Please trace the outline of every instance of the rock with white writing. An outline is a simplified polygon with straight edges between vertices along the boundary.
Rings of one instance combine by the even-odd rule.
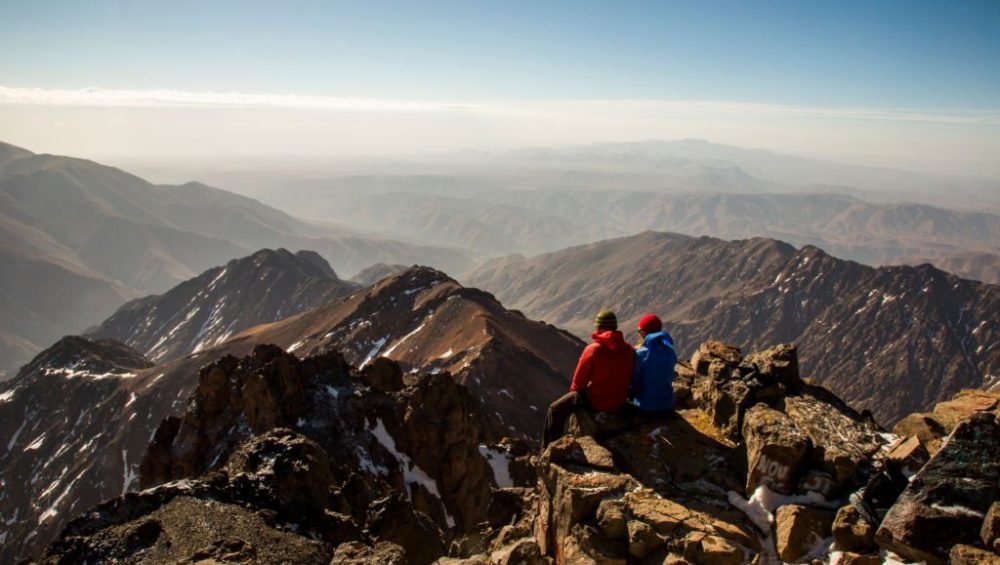
[[[993,501],[1000,497],[1000,485],[996,479],[1000,474],[1000,422],[995,414],[988,412],[977,412],[957,426],[945,444],[912,480],[884,518],[876,534],[876,542],[881,546],[909,559],[938,563],[946,562],[951,547],[957,543],[974,544],[979,541],[981,527]]]
[[[787,415],[762,404],[759,404],[747,411],[742,430],[747,452],[748,469],[746,485],[746,491],[748,495],[763,485],[777,492],[789,494],[793,492],[800,472],[807,463],[810,447],[810,440]]]

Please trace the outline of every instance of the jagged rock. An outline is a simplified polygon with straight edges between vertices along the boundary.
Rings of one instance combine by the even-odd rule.
[[[884,457],[885,461],[906,476],[911,476],[915,474],[926,464],[930,457],[929,452],[916,436],[907,436],[909,437],[898,438],[888,449]]]
[[[875,527],[862,517],[852,505],[848,504],[839,509],[832,525],[832,534],[839,550],[852,552],[865,552],[874,548]]]
[[[916,435],[932,456],[938,451],[944,438],[950,433],[959,422],[978,412],[992,412],[1000,417],[1000,393],[977,390],[962,390],[949,400],[938,403],[930,413],[914,413],[903,418],[893,427],[893,432],[898,435]]]
[[[368,510],[368,517],[366,523],[366,530],[371,538],[377,541],[388,541],[403,547],[406,553],[407,560],[411,563],[422,564],[431,563],[445,553],[443,534],[431,518],[421,512],[414,511],[412,506],[397,492],[374,502]]]
[[[491,489],[490,501],[487,512],[487,523],[493,528],[498,529],[517,521],[524,513],[526,508],[530,508],[535,501],[536,496],[533,489],[512,487],[499,489]]]
[[[950,565],[996,565],[1000,564],[1000,556],[992,552],[969,545],[963,544],[957,544],[949,550],[948,557]]]
[[[739,347],[718,341],[710,340],[701,344],[696,352],[692,355],[690,364],[693,370],[698,374],[704,376],[710,376],[710,366],[714,361],[718,361],[722,367],[734,368],[738,366],[743,358]],[[723,376],[717,372],[715,376],[719,377]],[[721,368],[716,370],[721,372]]]
[[[644,558],[658,548],[664,546],[664,541],[649,524],[636,520],[627,522],[628,546],[628,552],[631,557],[638,559]]]
[[[407,565],[406,553],[401,546],[389,542],[377,542],[374,547],[366,545],[360,542],[350,542],[338,546],[329,565]]]
[[[782,560],[788,562],[796,562],[807,554],[821,541],[830,536],[831,528],[834,518],[833,513],[815,508],[792,504],[780,506],[775,514],[775,542],[777,551]]]
[[[569,537],[564,545],[564,551],[559,562],[567,564],[625,565],[627,561],[627,550],[622,544],[605,539],[593,528],[587,525],[575,524]]]
[[[995,414],[979,411],[956,427],[945,444],[912,480],[884,518],[876,534],[876,542],[881,546],[909,559],[940,563],[947,559],[949,548],[956,543],[974,544],[978,539],[982,522],[991,505],[1000,495],[1000,486],[995,478],[1000,475],[1000,425]]]
[[[840,555],[840,559],[837,562],[838,565],[883,565],[883,560],[881,556],[877,554],[870,555],[851,552],[845,552]]]
[[[737,439],[741,429],[745,412],[754,402],[753,392],[747,384],[740,380],[732,380],[718,381],[713,379],[708,382],[705,401],[706,405],[706,410],[715,426],[722,430],[730,439]]]
[[[536,538],[544,554],[560,555],[565,552],[564,546],[573,526],[592,518],[602,500],[609,498],[620,498],[626,492],[632,490],[638,486],[634,479],[628,475],[600,472],[588,467],[574,467],[571,463],[564,467],[555,463],[540,466],[539,518],[536,528]]]
[[[751,552],[760,550],[759,541],[755,533],[741,520],[732,520],[732,516],[722,512],[715,516],[684,505],[676,501],[660,497],[649,489],[639,489],[625,495],[626,514],[630,520],[639,520],[649,525],[659,534],[669,539],[681,539],[690,532],[700,532],[724,538],[735,546]]]
[[[763,351],[752,353],[744,359],[743,364],[753,366],[757,374],[765,376],[767,382],[761,383],[766,386],[777,383],[783,386],[784,390],[796,392],[802,383],[800,377],[797,350],[796,346],[792,344],[779,344]]]
[[[537,542],[533,538],[527,537],[515,541],[500,550],[495,551],[491,553],[489,561],[491,565],[545,565],[546,561],[542,556]]]
[[[746,554],[743,549],[723,538],[698,532],[694,532],[685,538],[684,551],[684,557],[697,564],[710,565],[739,565],[744,562]]]
[[[993,502],[984,520],[983,525],[980,531],[980,537],[985,547],[991,549],[1000,555],[1000,502]]]
[[[813,448],[811,452],[811,466],[823,470],[834,477],[838,487],[844,486],[854,477],[859,467],[881,448],[881,439],[876,430],[872,428],[856,413],[831,394],[818,387],[808,387],[807,394],[787,396],[784,400],[785,413],[811,441]]]
[[[676,376],[672,384],[675,403],[675,408],[692,408],[692,387],[691,380],[682,377]]]
[[[652,488],[665,495],[673,493],[687,484],[710,482],[726,490],[742,488],[745,483],[745,473],[741,468],[746,464],[739,461],[743,456],[709,421],[704,412],[699,410],[681,410],[661,420],[637,427],[630,431],[607,440],[605,444],[625,471],[635,477],[646,486]]]
[[[625,506],[623,501],[614,499],[605,499],[599,505],[596,514],[597,523],[600,530],[608,539],[621,539],[628,536],[628,523],[625,514]]]
[[[746,490],[748,497],[759,485],[764,485],[777,492],[788,494],[793,492],[800,472],[809,453],[810,441],[788,416],[763,404],[759,404],[747,411],[742,428],[743,437],[746,444],[748,467]]]
[[[615,465],[612,453],[599,444],[591,436],[582,436],[576,437],[564,436],[551,443],[542,456],[540,464],[557,463],[569,463],[591,467],[604,470],[615,470]]]
[[[363,379],[375,388],[384,392],[396,392],[404,388],[404,384],[402,371],[398,364],[384,357],[378,357],[368,364],[362,371],[361,375]]]

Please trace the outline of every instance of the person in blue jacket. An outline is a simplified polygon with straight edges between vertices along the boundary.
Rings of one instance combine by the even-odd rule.
[[[642,415],[657,416],[671,412],[674,408],[674,397],[672,384],[675,376],[675,366],[677,358],[672,337],[664,330],[660,318],[653,314],[645,314],[638,323],[639,333],[643,341],[641,346],[637,349],[632,379],[630,384],[629,395],[635,408]]]

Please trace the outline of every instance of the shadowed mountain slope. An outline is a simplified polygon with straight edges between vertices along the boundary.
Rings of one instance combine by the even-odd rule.
[[[870,408],[882,422],[890,423],[909,412],[925,409],[965,387],[989,387],[1000,376],[1000,287],[958,278],[930,266],[873,268],[835,258],[812,246],[799,249],[767,238],[733,241],[649,232],[635,236],[612,240],[530,258],[510,257],[488,263],[464,277],[468,284],[495,292],[503,302],[532,316],[586,335],[594,313],[605,306],[617,310],[623,326],[632,331],[639,316],[648,311],[660,313],[683,353],[699,342],[712,337],[753,345],[792,341],[801,345],[804,373],[820,381],[859,408]]]

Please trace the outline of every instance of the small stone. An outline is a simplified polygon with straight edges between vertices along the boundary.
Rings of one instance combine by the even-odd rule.
[[[830,536],[834,515],[830,512],[810,507],[792,504],[779,507],[775,516],[775,539],[777,552],[781,559],[787,562],[796,562],[807,554],[817,543]]]
[[[838,510],[832,526],[832,533],[837,547],[843,551],[862,552],[875,548],[874,539],[875,527],[864,519],[852,505],[848,504]]]
[[[611,539],[623,539],[628,535],[627,522],[624,510],[625,506],[623,501],[616,499],[606,499],[600,503],[596,515],[597,523],[600,530],[605,536]]]
[[[642,559],[664,544],[663,540],[649,524],[636,520],[628,521],[628,547],[629,555],[637,559]]]

